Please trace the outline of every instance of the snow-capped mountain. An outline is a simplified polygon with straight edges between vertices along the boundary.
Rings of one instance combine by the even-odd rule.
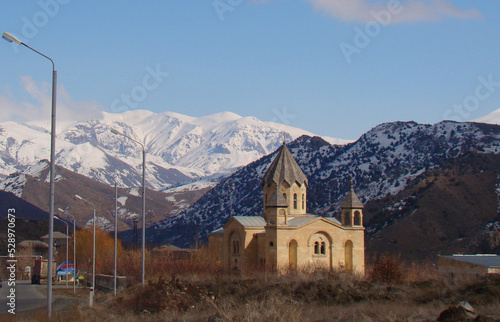
[[[399,193],[408,187],[418,177],[431,169],[438,168],[448,160],[458,158],[473,152],[483,154],[500,154],[500,126],[477,123],[462,123],[447,121],[433,125],[419,124],[413,122],[397,122],[381,124],[363,135],[356,142],[342,146],[332,145],[317,137],[302,137],[287,146],[309,179],[307,207],[309,212],[328,216],[338,211],[338,205],[349,188],[350,180],[354,181],[356,191],[363,202],[374,200]],[[253,215],[262,213],[262,201],[261,180],[274,155],[270,154],[248,165],[222,181],[188,209],[176,217],[159,222],[149,230],[148,236],[158,242],[175,244],[185,246],[193,241],[193,235],[203,240],[209,232],[225,224],[230,217],[236,215]]]
[[[66,125],[58,131],[56,143],[56,164],[77,173],[92,177],[104,183],[131,187],[140,185],[142,173],[142,144],[146,152],[147,169],[146,180],[149,187],[158,190],[199,178],[229,174],[239,167],[247,164],[275,150],[282,140],[283,132],[288,142],[302,135],[313,135],[307,131],[271,122],[263,122],[253,117],[242,117],[230,112],[225,112],[196,118],[171,112],[159,113],[141,110],[119,113],[103,113],[100,119]],[[0,126],[0,177],[5,177],[14,172],[21,172],[43,159],[49,159],[50,151],[50,134],[45,125],[34,122],[27,123],[3,122]],[[339,139],[324,138],[330,142],[340,144],[347,142]],[[115,129],[132,139],[112,133],[110,129]]]
[[[500,109],[497,109],[489,114],[474,120],[476,122],[500,125]]]

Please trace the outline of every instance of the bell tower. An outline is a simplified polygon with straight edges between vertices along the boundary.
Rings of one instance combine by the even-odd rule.
[[[363,226],[363,210],[364,206],[359,199],[354,190],[352,179],[351,181],[350,191],[346,195],[340,206],[341,210],[341,221],[342,225],[350,227],[354,226],[361,227]]]
[[[288,149],[284,142],[282,147],[272,162],[262,180],[264,213],[268,224],[282,225],[286,225],[289,217],[294,217],[306,214],[307,192],[308,179],[300,168]]]

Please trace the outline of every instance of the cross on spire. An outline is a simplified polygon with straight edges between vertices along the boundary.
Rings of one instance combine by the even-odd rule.
[[[287,144],[286,143],[286,132],[283,131],[282,133],[283,137],[283,145]]]

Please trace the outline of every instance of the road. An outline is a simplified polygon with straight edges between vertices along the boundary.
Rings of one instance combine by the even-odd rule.
[[[4,279],[2,288],[0,290],[0,314],[7,313],[10,308],[12,307],[7,305],[12,301],[15,305],[15,313],[31,310],[45,306],[47,301],[46,299],[47,287],[46,285],[32,285],[29,281],[25,280],[21,281],[21,280],[16,281],[15,292],[13,298],[10,290],[12,287],[8,286],[8,281]]]

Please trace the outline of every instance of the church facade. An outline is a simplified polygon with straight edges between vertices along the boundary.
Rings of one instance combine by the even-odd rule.
[[[238,270],[245,268],[265,267],[271,270],[311,268],[342,269],[364,275],[365,267],[363,213],[363,206],[352,187],[341,204],[341,221],[331,217],[323,217],[306,213],[308,180],[284,143],[279,152],[272,162],[262,180],[263,196],[263,216],[234,216],[222,227],[209,234],[209,252],[227,268]]]

